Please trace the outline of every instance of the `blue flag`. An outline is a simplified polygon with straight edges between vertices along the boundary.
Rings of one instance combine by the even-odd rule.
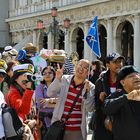
[[[88,32],[88,35],[86,37],[87,44],[89,45],[95,55],[100,58],[101,56],[100,47],[98,35],[98,17],[96,16],[93,20]]]

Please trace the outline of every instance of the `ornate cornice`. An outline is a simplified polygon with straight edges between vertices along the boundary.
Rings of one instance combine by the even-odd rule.
[[[140,3],[140,0],[121,0],[113,1],[115,0],[111,0],[105,3],[104,1],[94,4],[91,3],[90,5],[86,5],[82,7],[80,7],[69,9],[68,10],[61,8],[58,11],[58,17],[56,17],[56,18],[62,26],[63,22],[63,19],[67,17],[68,18],[71,20],[71,25],[74,24],[82,22],[91,21],[96,15],[99,16],[99,21],[104,22],[105,25],[107,21],[103,21],[109,18],[117,18],[124,16],[131,16],[132,14],[139,13],[138,11],[140,11],[140,5],[137,3]],[[29,30],[29,29],[33,30],[37,28],[37,20],[40,19],[42,20],[45,28],[47,28],[49,27],[51,22],[52,22],[52,18],[50,14],[50,11],[45,12],[47,13],[42,13],[42,15],[41,15],[37,13],[36,16],[33,16],[29,18],[28,17],[18,20],[18,19],[14,21],[9,21],[10,28],[10,32],[21,31],[26,29]],[[125,18],[121,18],[120,20],[123,20],[120,22],[124,22],[122,21],[125,20]],[[114,22],[115,19],[113,19]],[[81,5],[82,6],[82,2]]]

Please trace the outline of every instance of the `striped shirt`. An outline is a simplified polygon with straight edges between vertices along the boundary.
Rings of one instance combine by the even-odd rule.
[[[81,104],[82,100],[82,96],[80,95],[73,109],[67,122],[66,123],[66,130],[80,130],[81,123],[82,119]],[[82,86],[82,84],[81,84],[77,86],[76,87],[74,81],[72,81],[69,88],[66,101],[65,102],[64,112],[62,118],[64,121],[66,117],[68,113],[68,112],[70,109],[72,105],[75,98],[79,92]]]

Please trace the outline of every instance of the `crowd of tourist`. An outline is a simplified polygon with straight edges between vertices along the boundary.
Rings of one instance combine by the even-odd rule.
[[[0,59],[0,114],[0,140],[43,140],[47,140],[47,132],[52,124],[57,121],[62,121],[65,123],[64,134],[62,140],[87,140],[87,123],[86,119],[88,111],[93,113],[89,125],[93,132],[92,140],[140,140],[140,108],[139,110],[140,102],[140,74],[136,67],[129,65],[125,66],[125,58],[119,54],[114,52],[106,56],[104,65],[99,59],[91,61],[83,59],[78,60],[78,54],[75,52],[68,56],[64,50],[44,50],[39,52],[35,46],[31,43],[27,43],[19,52],[10,46],[5,47]],[[12,135],[8,138],[3,121],[3,112],[2,105],[3,103],[8,105],[15,110],[23,126],[23,132],[21,137]],[[73,102],[77,101],[73,107]]]

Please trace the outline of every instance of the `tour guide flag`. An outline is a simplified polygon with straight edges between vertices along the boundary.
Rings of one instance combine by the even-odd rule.
[[[88,32],[88,35],[86,37],[87,44],[89,45],[95,55],[100,58],[101,57],[100,48],[99,40],[98,35],[98,22],[97,24],[98,20],[98,17],[96,16],[93,20]]]

